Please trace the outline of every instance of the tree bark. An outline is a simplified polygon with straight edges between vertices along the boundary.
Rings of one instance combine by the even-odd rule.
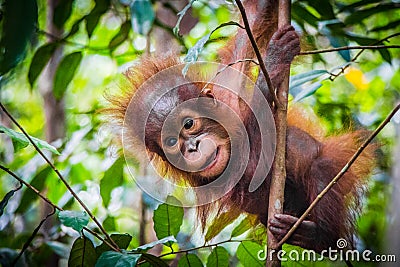
[[[54,79],[56,70],[62,58],[62,46],[59,46],[54,53],[40,76],[38,84],[39,90],[43,98],[44,102],[46,140],[50,142],[54,141],[65,136],[65,113],[64,100],[57,100],[54,96],[53,91]],[[64,29],[58,29],[53,22],[54,10],[59,0],[47,0],[48,7],[47,12],[47,32],[54,36],[58,37],[62,35]],[[48,42],[54,42],[53,38],[48,37]]]
[[[289,77],[290,73],[288,72],[284,81],[278,89],[276,93],[279,102],[275,117],[276,131],[277,138],[276,143],[276,150],[271,182],[269,200],[268,219],[273,218],[275,214],[283,214],[284,196],[284,192],[286,176],[286,168],[285,164],[286,156],[286,141],[287,119],[287,113],[289,81]],[[281,266],[281,262],[277,257],[277,252],[282,248],[278,246],[279,240],[276,240],[270,231],[267,232],[268,238],[268,250],[266,266],[270,267]],[[291,23],[290,22],[290,12],[291,2],[288,0],[279,0],[278,28]],[[272,254],[272,250],[277,251]]]
[[[55,73],[62,58],[62,46],[59,46],[53,54],[38,80],[38,86],[44,102],[45,126],[46,141],[50,143],[65,136],[65,113],[64,100],[57,100],[54,96],[53,89]],[[53,22],[54,12],[55,8],[59,2],[59,0],[47,0],[47,6],[46,31],[52,36],[60,37],[63,33],[63,29],[58,29]],[[43,225],[42,230],[43,233],[46,237],[50,232],[55,223],[53,217],[50,217]],[[58,266],[59,256],[54,254],[46,261],[46,266]],[[52,212],[52,208],[44,202],[41,206],[41,213],[43,218]],[[47,37],[49,42],[54,42],[53,38]]]

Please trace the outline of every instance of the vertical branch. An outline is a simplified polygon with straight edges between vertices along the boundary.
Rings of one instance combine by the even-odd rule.
[[[286,154],[286,142],[287,120],[287,107],[288,99],[289,77],[289,72],[288,72],[283,82],[279,88],[277,88],[277,97],[279,104],[275,116],[276,131],[277,135],[275,159],[273,165],[272,177],[271,182],[269,200],[268,219],[272,218],[277,214],[283,213],[284,195],[284,191],[286,176],[286,168],[285,164]],[[290,23],[290,10],[291,4],[290,0],[279,0],[278,28],[279,28]],[[276,257],[277,253],[272,254],[273,258],[269,257],[272,249],[277,250],[281,249],[278,242],[269,230],[268,233],[268,254],[266,266],[281,266],[279,259]]]

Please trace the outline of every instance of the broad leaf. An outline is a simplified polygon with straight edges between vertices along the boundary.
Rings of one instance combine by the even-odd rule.
[[[186,254],[179,259],[178,263],[178,267],[203,267],[203,265],[201,261],[197,255],[193,254]]]
[[[151,266],[162,267],[168,267],[169,265],[164,261],[160,258],[151,254],[150,254],[145,253],[141,255],[141,260],[145,260],[146,262],[151,264]],[[140,266],[142,266],[141,264]]]
[[[104,227],[106,231],[115,231],[116,229],[116,227],[115,218],[111,216],[107,216],[105,220],[103,222],[103,227]]]
[[[346,5],[340,8],[339,12],[348,11],[354,11],[354,9],[361,6],[368,5],[372,3],[377,3],[383,1],[381,0],[363,0],[347,5]]]
[[[92,36],[93,32],[97,25],[99,21],[101,16],[107,11],[110,5],[110,0],[95,0],[95,6],[89,14],[85,17],[86,23],[86,28],[89,38]]]
[[[140,254],[128,254],[125,252],[122,253],[113,251],[107,251],[103,253],[102,253],[100,257],[98,259],[96,263],[95,267],[111,267],[109,266],[118,267],[135,267],[138,261],[141,256]]]
[[[213,267],[228,267],[229,265],[229,254],[227,250],[224,247],[218,246],[214,248],[211,253],[208,257],[206,266]]]
[[[388,3],[386,4],[380,4],[366,9],[358,10],[354,12],[353,12],[345,19],[344,23],[347,25],[358,24],[362,22],[365,19],[369,17],[378,13],[385,12],[398,9],[399,8],[398,4],[394,3]]]
[[[113,37],[108,46],[111,50],[115,49],[117,47],[121,44],[128,38],[130,29],[131,29],[131,23],[130,21],[126,21],[126,22],[122,24],[120,29],[118,33]]]
[[[265,265],[265,261],[260,260],[259,257],[261,255],[265,257],[265,254],[264,247],[254,242],[248,241],[244,241],[238,246],[236,254],[241,264],[242,262],[243,266],[250,266],[254,267],[257,266],[264,267]]]
[[[55,74],[54,85],[53,92],[56,99],[61,99],[63,96],[69,84],[72,80],[74,76],[76,71],[79,66],[82,59],[82,52],[78,51],[80,52],[75,52],[68,55],[63,58],[58,67]]]
[[[20,203],[16,211],[14,212],[19,213],[24,213],[28,208],[32,207],[32,203],[38,199],[39,198],[37,194],[32,190],[27,188],[23,193]],[[48,166],[42,170],[37,173],[33,178],[30,183],[33,187],[40,191],[43,189],[47,178],[52,171],[51,167]]]
[[[322,1],[308,0],[304,2],[306,2],[320,14],[322,20],[327,20],[334,19],[335,17],[335,16],[332,5],[331,4],[329,1]]]
[[[70,249],[69,245],[56,241],[48,241],[46,242],[45,242],[51,249],[54,252],[59,256],[62,258],[67,259],[70,251]]]
[[[397,20],[390,22],[385,25],[377,27],[374,27],[374,28],[369,31],[371,32],[376,32],[388,30],[393,29],[399,28],[397,27],[400,26],[400,19],[398,20]]]
[[[18,191],[22,188],[22,184],[16,189],[12,190],[8,192],[0,202],[0,218],[3,214],[4,210],[8,203],[8,202],[14,194],[14,193]]]
[[[293,88],[297,86],[300,86],[308,82],[312,81],[312,80],[321,76],[325,74],[329,74],[329,72],[325,70],[313,70],[308,72],[296,75],[290,77],[290,87]]]
[[[240,224],[239,225],[235,227],[231,234],[231,238],[234,237],[236,237],[240,235],[253,228],[256,224],[258,220],[257,216],[249,214],[240,222]]]
[[[132,239],[132,236],[128,234],[111,234],[110,238],[117,244],[119,248],[123,249],[127,249]],[[95,250],[98,257],[104,252],[107,251],[111,250],[111,249],[107,244],[103,242],[101,245],[97,246]]]
[[[214,220],[210,226],[208,227],[207,232],[205,236],[205,241],[207,242],[209,241],[222,231],[225,227],[232,223],[240,214],[241,213],[237,210],[233,209],[225,212],[221,214],[216,218]]]
[[[29,139],[23,134],[15,131],[4,126],[0,125],[0,133],[4,133],[5,134],[11,138],[13,142],[15,150],[19,150],[19,149],[27,147],[30,143]],[[40,149],[45,149],[50,151],[55,154],[60,155],[56,148],[55,148],[46,142],[31,136],[30,137],[35,145]]]
[[[315,93],[322,85],[323,84],[319,81],[310,85],[305,88],[304,88],[296,95],[295,96],[294,101],[297,102]]]
[[[60,222],[64,225],[68,227],[72,227],[72,228],[80,233],[83,228],[83,227],[87,225],[89,221],[89,217],[87,213],[84,211],[60,211],[58,215]]]
[[[19,63],[25,56],[25,49],[28,43],[31,39],[36,27],[38,15],[38,10],[36,0],[9,0],[0,2],[1,7],[0,26],[0,76],[1,76],[9,71]]]
[[[300,2],[297,1],[292,4],[292,16],[299,22],[305,21],[309,24],[315,27],[317,27],[319,19],[308,10],[305,8],[301,2]]]
[[[155,18],[155,14],[150,0],[133,0],[130,6],[131,14],[132,27],[134,31],[138,33],[143,35],[147,35],[150,31],[152,27]]]
[[[147,244],[142,245],[132,250],[132,252],[145,252],[150,249],[157,245],[161,244],[165,245],[164,244],[172,242],[177,242],[177,240],[172,236],[168,236],[168,237],[158,240],[152,242]]]
[[[70,255],[68,259],[68,266],[71,267],[90,266],[94,266],[96,262],[97,258],[96,252],[93,243],[89,239],[84,236],[83,237],[77,238],[74,242],[70,252]]]
[[[160,239],[171,236],[176,236],[178,233],[182,224],[184,212],[180,202],[175,198],[170,195],[167,199],[167,203],[160,204],[158,208],[154,212],[153,218],[154,224],[154,229],[159,240]],[[166,204],[170,202],[172,204]]]
[[[84,17],[76,21],[72,26],[70,32],[63,38],[66,39],[72,36],[77,33],[80,27],[82,21],[86,19],[86,16],[84,16]]]
[[[65,23],[68,19],[70,16],[72,12],[72,8],[74,1],[75,0],[59,0],[57,5],[54,11],[53,21],[56,26],[60,29],[62,29]]]
[[[37,78],[40,74],[50,59],[56,49],[57,49],[58,45],[57,43],[49,43],[40,47],[36,52],[33,57],[29,68],[28,77],[29,82],[31,86],[32,87]]]
[[[104,174],[103,178],[101,179],[100,186],[100,193],[103,200],[104,205],[106,208],[109,204],[111,199],[111,193],[113,189],[117,187],[122,185],[123,179],[124,158],[118,158]]]

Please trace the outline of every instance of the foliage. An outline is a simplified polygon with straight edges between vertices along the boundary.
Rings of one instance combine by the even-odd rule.
[[[221,4],[217,1],[192,1],[179,9],[165,1],[61,0],[55,8],[54,24],[63,31],[62,35],[48,39],[46,32],[46,13],[49,8],[44,0],[31,1],[3,0],[0,4],[0,100],[29,134],[34,144],[49,156],[73,190],[102,224],[112,240],[107,239],[99,228],[81,208],[54,172],[37,153],[28,138],[0,113],[0,165],[6,167],[38,191],[23,187],[4,171],[0,172],[0,265],[7,266],[17,257],[22,248],[27,247],[17,264],[33,266],[45,265],[55,253],[71,266],[167,266],[173,262],[184,266],[265,266],[264,260],[257,260],[258,252],[263,250],[266,238],[265,229],[254,216],[224,213],[209,226],[204,237],[207,243],[195,232],[193,212],[179,206],[178,200],[172,197],[161,204],[141,193],[124,168],[125,160],[117,156],[116,148],[111,141],[112,129],[103,126],[97,111],[103,104],[104,88],[113,87],[114,74],[147,50],[146,41],[152,45],[148,50],[152,52],[159,42],[155,30],[164,29],[176,43],[183,45],[188,65],[196,60],[213,59],[215,52],[237,28],[238,17],[230,15],[235,8],[231,1]],[[321,118],[329,132],[335,133],[345,128],[362,126],[373,130],[399,98],[400,85],[399,50],[378,48],[364,51],[357,57],[358,50],[345,50],[299,57],[292,69],[291,88],[292,101],[311,106]],[[346,46],[399,44],[400,15],[397,1],[292,1],[293,24],[302,34],[307,50]],[[382,145],[380,168],[372,179],[363,214],[359,219],[358,229],[363,248],[381,254],[385,240],[386,213],[390,188],[390,162],[394,130],[389,126],[379,138]],[[52,89],[57,100],[65,103],[67,118],[66,137],[50,144],[45,141],[45,109],[42,105],[39,82],[44,69],[59,48],[63,49],[61,62],[55,72]],[[42,226],[42,220],[51,213],[43,200],[39,198],[39,192],[59,209],[58,218],[50,216],[51,227]],[[161,21],[156,11],[160,6],[176,14],[177,25],[168,25]],[[188,16],[197,17],[196,25],[186,34],[181,34],[182,20]],[[152,213],[152,226],[143,227],[147,238],[144,243],[140,238],[142,226],[151,218]],[[285,266],[304,266],[311,262],[288,261]],[[331,266],[332,262],[319,262],[317,266]],[[292,251],[293,247],[285,246],[285,251]],[[111,247],[115,243],[120,250]]]

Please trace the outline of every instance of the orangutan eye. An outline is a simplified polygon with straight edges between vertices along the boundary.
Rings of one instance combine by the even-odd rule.
[[[168,147],[172,147],[176,145],[178,141],[177,138],[173,137],[170,137],[166,139],[165,143]]]
[[[188,130],[192,128],[194,124],[194,120],[191,118],[186,118],[184,121],[184,128]]]

